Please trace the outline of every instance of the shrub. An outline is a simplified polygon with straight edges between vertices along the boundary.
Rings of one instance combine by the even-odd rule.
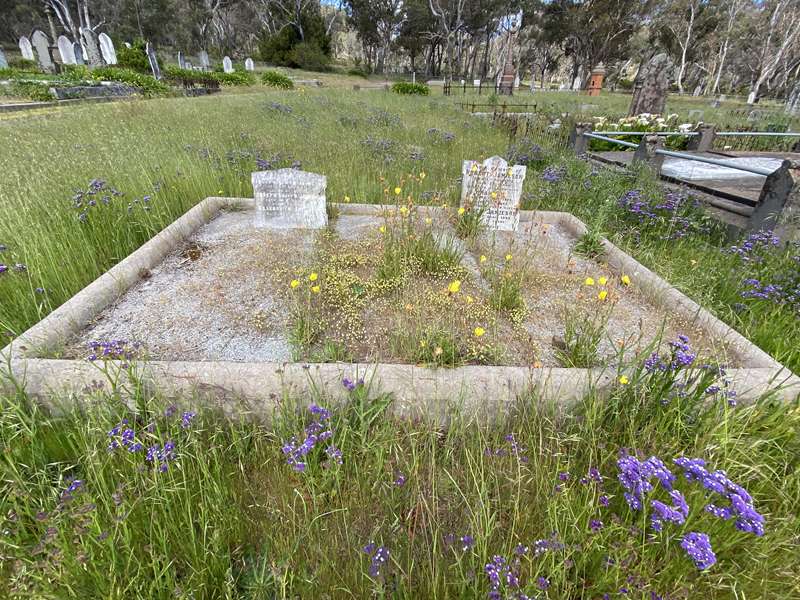
[[[367,80],[368,74],[364,70],[358,67],[347,69],[346,74],[348,75],[361,77]]]
[[[189,69],[182,69],[173,65],[168,65],[163,72],[163,76],[170,81],[178,83],[182,85],[191,85],[195,84],[206,85],[215,85],[220,82],[216,74],[207,72],[197,71]]]
[[[146,51],[146,42],[142,39],[136,39],[132,44],[130,49],[124,45],[119,46],[116,51],[118,63],[117,66],[146,74],[152,73]],[[158,59],[159,67],[162,67],[162,61]]]
[[[168,86],[152,77],[126,68],[110,67],[100,67],[92,71],[92,78],[98,81],[105,80],[114,81],[127,84],[140,90],[142,94],[149,97],[166,94],[169,90]]]
[[[10,96],[27,98],[36,101],[49,101],[55,99],[50,91],[50,85],[36,82],[16,81],[6,86],[0,86],[0,93]]]
[[[18,58],[16,59],[10,59],[7,61],[10,69],[15,69],[23,71],[34,72],[42,72],[36,60],[30,60],[22,58]]]
[[[410,95],[429,95],[430,89],[427,85],[419,83],[402,82],[398,82],[392,85],[392,91],[399,94]]]
[[[289,54],[291,66],[295,66],[304,69],[314,71],[326,71],[330,69],[330,57],[323,52],[318,46],[312,43],[304,43],[296,44]]]
[[[80,65],[77,64],[73,65],[62,65],[62,76],[71,81],[82,81],[91,80],[92,77],[90,69],[85,65]]]
[[[242,71],[235,71],[231,73],[213,73],[213,75],[221,85],[230,86],[246,86],[255,84],[255,77],[250,72]]]
[[[292,89],[294,85],[291,79],[285,75],[274,71],[267,71],[262,74],[261,80],[264,85],[282,89]]]

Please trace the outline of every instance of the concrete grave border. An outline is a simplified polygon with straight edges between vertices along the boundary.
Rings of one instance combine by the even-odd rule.
[[[453,369],[435,369],[403,364],[327,363],[266,363],[147,361],[136,365],[143,382],[166,398],[192,398],[232,413],[243,409],[267,417],[285,397],[307,398],[314,390],[339,400],[347,395],[341,380],[362,378],[377,390],[394,393],[393,411],[402,416],[445,417],[455,403],[468,414],[492,414],[515,402],[520,395],[532,391],[541,399],[567,405],[577,402],[592,389],[602,394],[616,384],[617,372],[610,369],[586,369],[491,366],[466,366]],[[95,365],[85,360],[37,358],[43,353],[57,351],[70,338],[160,263],[184,241],[223,210],[254,210],[254,199],[208,197],[8,345],[1,353],[17,382],[31,397],[53,407],[57,397],[79,398],[83,390],[104,377]],[[775,387],[779,396],[788,399],[800,394],[800,379],[758,347],[605,239],[606,262],[611,272],[633,274],[633,284],[655,305],[694,319],[715,338],[726,341],[745,366],[727,371],[740,400],[752,400]],[[585,225],[570,213],[539,211],[520,211],[520,221],[559,224],[577,237],[588,231]],[[333,204],[333,208],[343,214],[379,215],[396,208],[382,205]],[[422,214],[443,210],[436,207],[419,206]]]

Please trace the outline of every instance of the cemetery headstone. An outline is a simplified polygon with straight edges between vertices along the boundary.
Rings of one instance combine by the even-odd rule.
[[[325,176],[289,168],[276,170],[253,172],[251,176],[256,206],[255,226],[259,228],[317,229],[326,227],[328,222],[326,206],[326,192],[327,180]]]
[[[1,47],[0,50],[0,68],[7,68],[8,66],[7,60],[3,51]]]
[[[580,76],[581,75],[579,75],[574,78],[571,89],[576,90],[580,90],[582,86],[582,80]]]
[[[161,79],[161,73],[156,54],[152,46],[149,41],[146,44],[146,52],[148,59],[150,67],[154,77],[159,80]]]
[[[720,108],[721,104],[721,103],[720,99],[714,99],[710,104],[711,107],[714,108]]]
[[[750,92],[748,95],[747,100],[747,104],[752,104],[755,102],[756,98],[756,93],[754,92]]]
[[[85,60],[82,45],[78,42],[73,42],[73,55],[75,59],[75,64],[85,65]]]
[[[31,42],[27,37],[23,36],[19,40],[19,45],[22,56],[23,59],[30,60],[35,60],[35,59]]]
[[[184,63],[184,68],[191,70],[193,69],[193,66],[191,62],[187,60],[185,60]]]
[[[86,53],[86,58],[89,65],[94,68],[103,66],[103,62],[98,43],[97,37],[92,29],[82,29],[81,33]]]
[[[104,32],[99,34],[98,39],[103,60],[110,65],[117,64],[117,58],[113,42],[109,36]]]
[[[209,59],[208,54],[205,50],[201,50],[198,56],[200,61],[200,65],[201,65],[203,69],[207,69],[210,67],[210,63]]]
[[[226,56],[223,59],[223,69],[225,73],[233,73],[234,70],[232,64],[230,57]]]
[[[68,65],[76,64],[76,58],[74,52],[73,44],[66,36],[62,35],[57,39],[57,44],[62,63]]]
[[[497,155],[482,162],[467,160],[462,163],[462,185],[461,206],[467,209],[482,211],[481,221],[489,228],[510,231],[516,230],[519,223],[519,209],[522,187],[526,173],[526,167],[519,165],[509,166],[505,160]]]
[[[182,51],[178,51],[177,60],[179,68],[184,69],[186,68],[186,62]]]
[[[253,59],[248,57],[245,61],[245,69],[248,71],[254,71],[255,69],[254,63]]]
[[[702,87],[701,85],[697,85],[693,92],[693,96],[696,97],[700,96],[702,92]]]
[[[36,30],[32,36],[31,41],[36,51],[36,53],[39,64],[43,71],[50,73],[54,72],[55,69],[50,52],[50,41],[46,34],[40,30]]]
[[[665,107],[668,88],[668,74],[671,68],[671,61],[666,53],[656,54],[648,63],[641,66],[635,79],[633,96],[628,116],[635,116],[643,113],[658,114],[663,114]]]
[[[520,78],[518,74],[515,76],[514,83],[514,88],[517,89],[520,87]]]
[[[480,79],[477,79],[473,80],[473,86],[476,87],[480,87],[481,85],[481,81]]]

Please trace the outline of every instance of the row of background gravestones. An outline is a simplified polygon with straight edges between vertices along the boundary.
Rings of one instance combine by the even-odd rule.
[[[117,64],[116,52],[111,38],[105,33],[96,34],[90,30],[81,30],[81,42],[71,42],[65,35],[59,36],[56,46],[61,59],[61,63],[66,65],[87,64],[92,67]],[[19,39],[19,46],[24,59],[37,61],[42,70],[49,73],[55,72],[55,65],[52,52],[53,48],[48,37],[44,32],[36,30],[29,40],[25,35]],[[207,70],[211,67],[207,51],[201,51],[198,56],[201,63],[199,67],[194,67],[191,62],[187,61],[182,52],[178,52],[178,63],[180,68]],[[153,75],[160,79],[161,75],[154,49],[148,41],[147,53]],[[226,73],[232,73],[234,69],[230,57],[223,57],[223,68]],[[245,61],[245,70],[255,71],[254,61],[248,57]],[[7,68],[8,64],[2,49],[0,49],[0,68]],[[126,46],[131,46],[126,41]]]

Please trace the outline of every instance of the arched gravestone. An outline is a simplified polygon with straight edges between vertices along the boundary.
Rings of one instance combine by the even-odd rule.
[[[223,59],[223,69],[225,73],[233,73],[234,70],[232,64],[230,57],[226,56]]]
[[[207,69],[210,67],[210,63],[208,53],[204,50],[200,50],[198,57],[200,61],[200,64],[203,69]]]
[[[31,41],[35,49],[39,65],[45,72],[51,73],[55,71],[55,67],[50,54],[50,43],[49,39],[45,33],[37,29],[32,36]]]
[[[0,50],[0,68],[7,68],[8,66],[7,60],[3,51],[1,47]]]
[[[671,61],[665,52],[652,57],[648,62],[640,67],[635,79],[633,96],[628,116],[635,116],[643,113],[658,114],[663,114],[665,107],[668,88],[668,74],[672,67]]]
[[[112,65],[117,64],[117,59],[115,49],[112,40],[105,32],[99,34],[98,40],[102,57],[106,64]]]
[[[254,62],[252,58],[247,58],[245,61],[245,69],[248,71],[254,71]]]
[[[73,53],[75,60],[75,64],[81,65],[85,65],[85,60],[82,45],[78,42],[73,42]]]
[[[57,41],[57,45],[61,59],[61,62],[66,65],[72,65],[76,64],[76,57],[75,57],[73,44],[65,35],[60,35]]]
[[[83,29],[81,32],[86,52],[86,56],[88,63],[91,67],[101,67],[103,64],[96,35],[91,29]]]
[[[23,59],[30,60],[35,60],[33,49],[31,42],[26,36],[22,36],[19,41],[19,45],[20,49]]]

